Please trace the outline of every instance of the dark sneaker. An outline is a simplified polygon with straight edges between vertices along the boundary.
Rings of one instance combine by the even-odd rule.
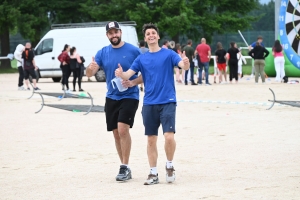
[[[198,85],[196,83],[192,82],[191,85]]]
[[[151,174],[149,174],[147,179],[144,183],[144,185],[149,185],[158,184],[159,182],[158,173],[157,175]]]
[[[125,181],[131,179],[132,179],[131,171],[127,166],[121,165],[120,168],[119,173],[116,177],[116,181]]]
[[[174,167],[170,168],[167,168],[166,166],[166,182],[170,183],[174,182],[176,177],[174,171],[175,171]]]
[[[29,86],[27,89],[28,90],[30,90]]]
[[[35,88],[33,89],[35,90],[41,90],[37,87]]]

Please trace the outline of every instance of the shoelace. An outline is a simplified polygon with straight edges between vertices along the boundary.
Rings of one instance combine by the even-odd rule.
[[[119,174],[126,174],[126,168],[120,168]]]

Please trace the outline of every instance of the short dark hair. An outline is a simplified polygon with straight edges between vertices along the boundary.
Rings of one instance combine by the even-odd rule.
[[[170,41],[167,40],[166,39],[163,43],[163,45],[165,45]]]
[[[188,45],[191,45],[192,44],[192,40],[190,39],[188,39],[187,42]]]
[[[147,23],[149,24],[144,24],[142,30],[143,34],[145,35],[146,30],[148,29],[152,29],[156,30],[157,34],[159,34],[159,30],[157,26],[156,25],[152,23]]]
[[[145,41],[143,40],[142,39],[139,43],[140,47],[144,47],[145,45]]]
[[[257,39],[257,40],[262,39],[264,38],[262,36],[258,36]]]

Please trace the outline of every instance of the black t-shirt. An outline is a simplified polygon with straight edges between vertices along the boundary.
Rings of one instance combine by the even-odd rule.
[[[217,57],[217,63],[226,63],[226,61],[225,56],[227,52],[223,49],[218,49],[220,50],[216,50],[215,54]]]
[[[24,68],[27,69],[34,68],[34,66],[32,62],[34,58],[34,56],[35,56],[33,51],[30,49],[27,48],[23,51],[22,56],[23,60],[24,58]]]
[[[234,60],[238,60],[237,57],[237,53],[241,52],[236,48],[229,48],[227,52],[229,54],[230,58],[231,61],[231,59]]]

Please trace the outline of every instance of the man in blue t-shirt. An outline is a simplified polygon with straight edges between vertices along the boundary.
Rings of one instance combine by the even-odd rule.
[[[257,39],[257,41],[253,42],[248,48],[250,52],[254,47],[255,47],[257,42],[263,47],[265,47],[263,41],[263,37],[262,36],[258,36]],[[252,62],[252,66],[251,79],[254,75],[255,71],[254,66],[254,62]]]
[[[173,70],[174,66],[178,66],[186,70],[188,70],[190,66],[189,60],[185,55],[184,51],[181,58],[175,51],[159,47],[158,42],[159,38],[158,29],[156,25],[150,23],[143,26],[144,39],[147,43],[149,48],[149,52],[144,53],[137,58],[129,69],[124,73],[121,64],[115,72],[116,76],[120,77],[125,80],[127,80],[138,72],[141,72],[143,81],[145,85],[145,92],[142,113],[143,121],[145,128],[145,133],[148,137],[147,153],[150,166],[150,173],[144,184],[147,185],[157,184],[159,182],[157,170],[157,143],[158,129],[161,123],[165,139],[165,149],[167,158],[166,167],[166,181],[170,183],[175,181],[175,175],[172,161],[174,156],[176,145],[174,138],[175,128],[176,100],[176,96]],[[133,86],[139,82],[137,81],[132,81]]]
[[[120,158],[121,162],[119,173],[116,178],[117,181],[123,181],[131,179],[131,171],[128,165],[131,146],[131,138],[129,132],[129,128],[132,128],[136,111],[139,103],[139,92],[138,87],[131,87],[121,93],[116,86],[115,88],[112,81],[115,77],[115,71],[118,67],[118,63],[122,64],[125,70],[129,69],[135,59],[141,54],[138,48],[121,40],[122,31],[118,22],[114,21],[108,23],[106,26],[106,34],[111,44],[111,45],[104,47],[100,50],[97,53],[91,64],[87,67],[86,76],[91,77],[98,71],[100,67],[104,70],[106,77],[107,91],[106,95],[105,110],[107,127],[107,131],[113,131],[116,148]],[[138,78],[133,74],[132,79]]]

